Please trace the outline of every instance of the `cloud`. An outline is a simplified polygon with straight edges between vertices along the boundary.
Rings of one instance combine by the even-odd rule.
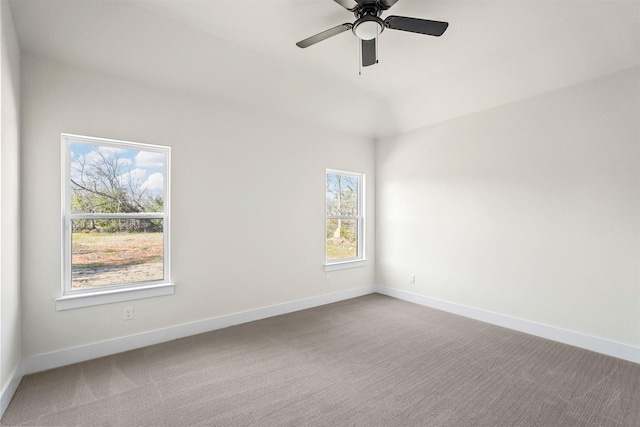
[[[118,182],[126,188],[132,185],[133,186],[139,185],[140,183],[144,181],[147,175],[147,171],[145,169],[137,168],[129,171],[119,176],[118,177]]]
[[[147,173],[146,169],[136,168],[134,169],[133,169],[127,174],[131,176],[131,177],[133,181],[141,181],[146,177]]]
[[[117,160],[118,165],[128,166],[132,165],[132,160],[125,157],[119,157],[129,150],[114,147],[104,146],[99,146],[84,154],[76,154],[75,159],[79,162],[83,162],[87,165],[105,165],[105,162],[109,163],[114,160]]]
[[[96,150],[92,150],[98,152],[108,157],[109,157],[115,154],[123,153],[129,150],[127,150],[127,149],[115,147],[107,146],[98,146]]]
[[[140,151],[135,158],[135,163],[137,167],[163,167],[164,161],[164,155],[161,153],[157,153],[145,151]]]
[[[164,185],[164,178],[162,173],[157,172],[150,175],[142,186],[142,187],[146,189],[152,193],[162,193]]]

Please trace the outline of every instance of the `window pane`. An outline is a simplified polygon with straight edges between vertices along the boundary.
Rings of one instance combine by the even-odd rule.
[[[73,142],[70,146],[70,169],[71,213],[122,213],[159,212],[163,211],[165,160],[164,153]]]
[[[358,216],[358,177],[354,176],[327,173],[327,191],[326,195],[327,201],[327,216]]]
[[[163,224],[161,219],[98,219],[94,220],[72,220],[72,289],[88,288],[119,284],[163,280],[163,251],[164,247]]]
[[[328,219],[326,223],[326,256],[327,260],[337,260],[341,259],[354,258],[358,256],[358,220],[350,220]]]

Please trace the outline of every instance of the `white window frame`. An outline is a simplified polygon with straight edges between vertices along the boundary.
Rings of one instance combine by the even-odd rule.
[[[325,178],[325,259],[324,271],[331,271],[366,266],[367,262],[365,255],[365,199],[366,177],[364,173],[354,172],[336,169],[326,169]],[[328,213],[326,200],[327,184],[327,175],[331,174],[344,175],[358,178],[358,213],[354,216],[330,216]],[[327,227],[327,219],[349,219],[358,221],[358,240],[357,257],[332,260],[327,259],[326,233]]]
[[[109,139],[83,136],[61,133],[62,160],[62,274],[61,297],[56,299],[56,310],[63,310],[157,296],[174,294],[175,286],[171,281],[170,230],[170,167],[171,151],[170,147]],[[164,154],[164,178],[163,212],[141,213],[71,213],[71,143],[79,143],[91,145],[138,150]],[[72,221],[82,219],[163,219],[163,279],[159,280],[109,285],[92,288],[72,289],[72,258]]]

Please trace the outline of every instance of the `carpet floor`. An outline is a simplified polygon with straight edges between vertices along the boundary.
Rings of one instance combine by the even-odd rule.
[[[221,426],[530,426],[640,426],[640,365],[384,296],[375,294],[275,317],[34,374],[24,377],[0,425],[93,426],[177,426],[198,425]]]

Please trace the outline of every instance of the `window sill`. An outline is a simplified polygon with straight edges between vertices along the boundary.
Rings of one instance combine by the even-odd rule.
[[[328,264],[325,264],[324,269],[325,272],[354,268],[367,266],[368,261],[364,259],[360,259],[358,260],[346,261]]]
[[[152,297],[175,294],[175,283],[164,283],[153,285],[143,286],[124,289],[108,290],[101,292],[96,292],[81,294],[63,296],[56,299],[56,310],[58,311],[85,307],[112,303]]]

